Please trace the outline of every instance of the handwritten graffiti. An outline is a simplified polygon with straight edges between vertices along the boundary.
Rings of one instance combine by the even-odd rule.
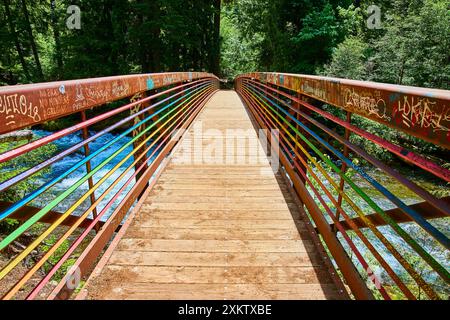
[[[370,117],[373,116],[387,121],[391,121],[391,117],[387,115],[387,108],[385,100],[376,94],[374,95],[371,93],[360,93],[352,89],[346,89],[345,92],[344,99],[345,107],[356,113],[362,113],[362,114]]]
[[[85,88],[84,94],[86,95],[86,99],[91,101],[93,102],[100,101],[104,101],[108,100],[109,96],[109,94],[108,90],[100,88],[89,86]]]
[[[432,128],[434,132],[449,132],[450,130],[444,123],[446,122],[450,122],[450,107],[444,107],[442,111],[436,112],[436,102],[430,101],[430,98],[420,98],[404,96],[401,100],[398,101],[398,106],[394,112],[394,117],[397,119],[401,119],[402,124],[409,128],[418,127],[422,129],[427,129]]]
[[[169,74],[165,76],[164,76],[162,80],[162,86],[164,86],[179,82],[180,82],[183,80],[182,75],[178,74]]]
[[[124,97],[130,95],[130,86],[128,83],[124,82],[114,81],[112,84],[111,92],[113,97]]]
[[[87,102],[85,98],[83,87],[79,84],[77,84],[75,90],[75,101],[72,107],[74,111],[82,110],[83,109],[87,106]]]
[[[62,106],[69,103],[69,97],[65,93],[65,87],[63,91],[60,86],[59,88],[50,88],[39,91],[39,104],[41,108],[45,110],[45,114],[48,118],[58,114],[57,110]]]
[[[143,104],[137,104],[137,105],[131,108],[130,111],[130,115],[133,115],[141,111],[142,105]],[[132,103],[136,102],[144,98],[144,95],[141,93],[137,93],[139,94],[135,94],[130,100],[131,104]],[[142,132],[144,128],[143,126],[138,126],[133,132],[133,137],[137,136],[140,132]],[[142,122],[142,116],[138,116],[134,118],[134,122],[133,125],[137,125],[141,120]]]
[[[28,101],[26,95],[12,94],[10,95],[6,95],[0,96],[0,114],[6,115],[6,126],[15,125],[15,116],[25,116],[30,118],[34,121],[37,122],[41,120],[41,117],[39,113],[39,108]]]
[[[107,101],[110,97],[111,93],[110,93],[109,89],[100,87],[97,85],[85,85],[77,84],[75,88],[75,100],[72,109],[76,111],[84,109],[89,106],[92,106]],[[116,90],[122,90],[116,88]]]
[[[326,100],[327,98],[327,92],[320,85],[320,83],[316,84],[316,82],[310,82],[306,81],[302,84],[301,88],[303,92],[307,95],[311,95],[315,98],[322,100]]]

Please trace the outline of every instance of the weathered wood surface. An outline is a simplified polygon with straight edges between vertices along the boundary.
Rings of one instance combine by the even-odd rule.
[[[255,135],[251,138],[257,145],[256,152],[244,147],[235,159],[235,163],[227,162],[226,144],[223,145],[223,156],[219,154],[220,161],[211,153],[200,146],[207,147],[221,139],[225,129],[253,129],[250,118],[235,92],[221,91],[213,97],[187,134],[151,193],[103,268],[94,273],[80,296],[89,299],[338,299],[340,296],[313,244],[309,237],[296,205],[282,179],[271,170],[267,157],[259,157],[264,152]],[[189,136],[201,122],[205,136],[189,147]],[[187,163],[179,160],[201,154],[201,150],[205,156],[202,161]]]

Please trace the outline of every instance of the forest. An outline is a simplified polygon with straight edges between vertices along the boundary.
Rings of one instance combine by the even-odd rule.
[[[0,39],[2,46],[0,57],[0,85],[126,74],[172,71],[208,71],[231,80],[238,74],[250,71],[271,71],[325,75],[398,84],[448,89],[450,85],[450,3],[446,0],[233,0],[226,1],[186,0],[36,0],[3,0],[0,9]],[[380,10],[380,25],[372,28],[369,24],[373,4]],[[71,27],[70,21],[79,18],[79,26]],[[78,12],[72,8],[79,7],[79,17],[74,17]]]
[[[201,71],[210,72],[231,83],[239,74],[256,71],[263,71],[316,75],[450,90],[450,0],[86,0],[0,0],[0,86],[133,74],[188,71]],[[388,141],[424,156],[444,168],[450,168],[450,155],[447,149],[407,135],[355,114],[351,120],[354,125]],[[450,197],[449,184],[436,179],[423,170],[417,170],[382,147],[353,133],[348,140],[401,173],[438,198]],[[81,131],[32,151],[26,155],[0,164],[1,181],[6,181],[39,164],[50,155],[54,155],[81,140]],[[0,194],[0,202],[15,203],[32,191],[41,180],[56,176],[78,161],[82,153],[76,153],[62,164],[58,171],[49,167]],[[79,114],[33,126],[28,134],[38,139],[79,122]],[[448,296],[449,287],[442,279],[435,280],[425,264],[404,247],[402,252],[412,264],[434,283],[439,293]],[[436,246],[434,242],[426,243],[427,238],[422,231],[410,228],[409,232],[422,241],[429,251],[447,262],[450,254]],[[0,238],[18,227],[21,223],[13,219],[0,220]],[[399,187],[379,171],[373,169],[370,174],[393,189]],[[43,265],[46,272],[56,263],[69,244],[65,241],[51,261]],[[25,141],[0,142],[0,154],[22,145]],[[345,120],[345,111],[332,106],[320,104],[320,108]],[[88,116],[96,116],[96,111],[112,110],[123,102],[119,101],[86,112]],[[116,139],[117,131],[112,133],[92,146],[95,151],[111,139]],[[435,224],[448,234],[448,219],[442,219]],[[42,224],[28,234],[32,239],[42,232]],[[367,169],[370,164],[355,156],[353,161]],[[50,238],[41,252],[46,252],[58,238]],[[68,178],[55,193],[65,190],[71,183]],[[89,127],[92,132],[100,131],[111,124],[105,122],[103,127]],[[401,198],[407,198],[412,195],[403,189],[398,189]],[[413,290],[420,300],[424,294],[419,286]],[[403,298],[402,293],[391,288],[394,298]],[[329,125],[338,134],[344,135],[344,128],[333,128]],[[103,162],[109,155],[103,154],[99,156]],[[348,170],[348,176],[356,175],[356,171]],[[0,255],[0,266],[7,260]],[[56,275],[59,281],[63,274],[60,270]],[[63,270],[67,269],[70,263],[65,263]]]

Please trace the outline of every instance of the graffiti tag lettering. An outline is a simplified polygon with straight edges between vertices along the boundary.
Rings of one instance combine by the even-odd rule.
[[[129,95],[130,93],[130,86],[128,83],[124,82],[121,83],[117,81],[114,81],[112,84],[111,92],[113,97],[124,97]]]
[[[359,93],[352,89],[346,89],[345,94],[345,106],[351,110],[357,113],[361,113],[368,116],[375,116],[379,118],[387,121],[391,121],[391,117],[386,114],[387,109],[386,102],[380,97],[374,96],[369,93]]]
[[[313,96],[313,97],[318,99],[325,100],[327,99],[327,91],[320,87],[320,83],[316,84],[316,82],[311,83],[307,81],[305,81],[302,85],[302,90],[305,94]]]
[[[446,107],[440,112],[435,112],[436,101],[435,103],[428,98],[420,98],[404,96],[403,99],[398,101],[398,107],[393,116],[397,117],[401,115],[402,124],[409,128],[419,127],[423,129],[432,128],[434,132],[441,131],[446,132],[450,131],[448,127],[442,123],[450,121],[450,107]]]
[[[6,95],[0,96],[0,114],[6,114],[7,123],[6,124],[7,126],[15,124],[15,116],[26,116],[37,122],[41,120],[41,117],[39,113],[39,108],[28,101],[26,95],[11,94],[13,95]]]

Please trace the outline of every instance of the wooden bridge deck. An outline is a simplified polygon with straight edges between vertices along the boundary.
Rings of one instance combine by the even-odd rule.
[[[306,230],[297,206],[282,178],[272,172],[267,157],[261,157],[263,150],[257,139],[251,120],[236,93],[231,91],[221,91],[214,96],[196,120],[151,192],[112,253],[106,256],[104,266],[96,270],[79,296],[88,299],[332,299],[340,298],[338,291]],[[234,161],[229,160],[232,148],[222,154],[208,154],[215,141],[219,147],[226,129],[250,130],[256,148],[236,147]],[[201,125],[204,135],[190,146],[192,135]],[[182,161],[203,153],[204,157],[202,163],[197,159]]]

